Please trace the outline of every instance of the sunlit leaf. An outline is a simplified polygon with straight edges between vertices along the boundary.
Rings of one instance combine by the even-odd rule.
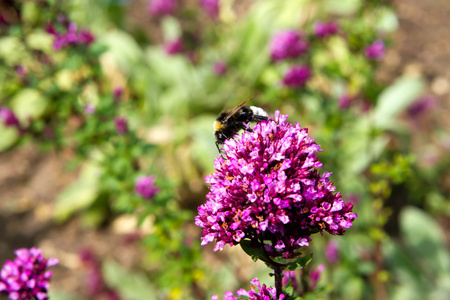
[[[117,263],[112,261],[105,261],[103,265],[102,273],[103,273],[105,280],[109,286],[113,287],[125,300],[136,300],[147,299],[147,300],[160,299],[155,292],[155,287],[144,274],[140,273],[133,273],[127,270],[121,266]]]

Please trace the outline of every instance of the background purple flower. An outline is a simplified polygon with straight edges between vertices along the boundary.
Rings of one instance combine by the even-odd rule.
[[[123,87],[118,86],[120,87],[115,87],[113,91],[113,96],[116,101],[121,99],[120,98],[122,97],[124,89],[123,88]]]
[[[217,75],[221,75],[225,74],[227,70],[227,66],[225,62],[220,61],[216,61],[214,65],[214,73]]]
[[[385,51],[385,46],[383,40],[379,39],[376,39],[372,44],[368,45],[365,49],[365,55],[370,59],[379,61],[380,60],[384,57]]]
[[[183,40],[180,38],[174,40],[166,42],[165,46],[164,44],[165,52],[169,55],[174,55],[182,52],[183,50]]]
[[[47,33],[53,35],[55,39],[53,45],[53,50],[59,50],[65,47],[69,46],[78,45],[82,45],[89,46],[95,39],[92,33],[86,29],[82,29],[81,31],[78,31],[76,23],[70,22],[67,27],[66,31],[62,33],[58,33],[54,25],[49,23],[46,27]]]
[[[177,0],[150,0],[148,4],[148,12],[155,16],[162,16],[175,14],[174,13],[177,6]]]
[[[285,86],[296,88],[299,88],[304,86],[309,78],[310,78],[311,72],[309,67],[297,65],[298,66],[293,66],[286,72],[282,81]]]
[[[35,248],[34,247],[29,249],[22,248],[14,251],[17,257],[12,261],[6,261],[1,270],[0,275],[0,294],[6,295],[11,299],[25,300],[32,299],[44,300],[48,299],[47,293],[52,272],[47,270],[48,267],[56,265],[59,261],[54,258],[47,259],[42,256],[41,249]]]
[[[118,134],[125,134],[128,130],[127,120],[123,117],[118,117],[114,119],[114,121],[116,128]]]
[[[321,264],[315,269],[313,269],[309,275],[309,284],[311,289],[313,290],[316,288],[318,280],[320,279],[320,274],[324,271],[325,267],[325,265]]]
[[[325,257],[331,264],[335,264],[338,262],[339,258],[339,254],[338,249],[339,251],[339,245],[337,241],[332,239],[333,240],[329,240],[326,246],[325,251]]]
[[[283,60],[287,58],[295,58],[299,56],[305,52],[308,48],[307,42],[303,40],[303,37],[301,33],[292,30],[288,30],[277,33],[273,36],[271,41],[270,46],[271,57],[273,61],[278,61]]]
[[[416,118],[418,117],[435,106],[436,100],[433,96],[428,95],[420,98],[410,105],[410,106],[407,111],[410,117],[412,118]]]
[[[14,126],[19,127],[19,121],[13,111],[8,108],[4,106],[3,106],[1,107],[0,108],[0,119],[6,127],[12,127]]]
[[[94,106],[91,104],[87,104],[85,107],[85,112],[90,115],[94,113],[95,111],[95,106]]]
[[[226,244],[237,245],[242,239],[261,240],[263,234],[265,240],[270,240],[272,244],[264,244],[265,250],[272,256],[292,257],[296,248],[309,245],[311,234],[321,231],[342,235],[346,228],[352,227],[352,222],[357,216],[352,211],[353,204],[344,203],[339,192],[334,194],[335,188],[328,178],[332,173],[324,172],[321,176],[316,169],[322,167],[315,153],[322,150],[308,135],[306,128],[301,128],[299,124],[292,125],[286,122],[287,116],[282,115],[277,111],[274,119],[256,124],[252,132],[246,131],[239,138],[226,140],[222,149],[227,159],[220,156],[215,159],[215,172],[205,178],[210,187],[206,203],[198,207],[198,215],[195,219],[196,225],[202,228],[202,245],[216,241],[214,251],[221,250]]]
[[[339,30],[339,25],[335,22],[332,21],[328,22],[323,22],[319,21],[314,24],[313,29],[314,34],[319,37],[322,38],[336,34]]]
[[[219,0],[200,0],[201,4],[203,8],[210,17],[214,20],[215,20],[218,18],[219,12]]]
[[[136,180],[135,187],[135,193],[147,199],[151,199],[154,195],[158,193],[159,189],[159,188],[154,185],[156,178],[153,176],[141,176]]]
[[[266,300],[264,299],[271,300],[269,299],[277,300],[275,299],[281,300],[285,299],[285,295],[281,294],[277,299],[276,294],[276,289],[273,287],[268,287],[264,284],[261,285],[258,278],[254,278],[251,282],[249,292],[243,289],[239,289],[236,293],[239,297],[235,297],[232,292],[226,291],[223,300],[251,299],[252,300]],[[211,298],[213,300],[217,300],[219,299],[217,295],[212,295]],[[247,298],[240,298],[245,297]]]
[[[341,95],[338,100],[338,105],[339,109],[344,110],[350,107],[350,105],[353,99],[347,94],[345,93]]]

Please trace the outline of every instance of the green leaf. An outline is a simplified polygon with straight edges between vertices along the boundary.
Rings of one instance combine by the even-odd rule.
[[[56,221],[63,222],[69,218],[74,213],[90,206],[97,197],[98,189],[98,184],[97,186],[99,170],[98,167],[92,164],[85,163],[82,168],[79,178],[73,183],[65,188],[57,197],[53,216]]]
[[[424,211],[414,207],[407,207],[401,212],[400,219],[401,228],[407,249],[418,256],[417,261],[418,263],[422,263],[424,268],[427,270],[433,270],[433,272],[440,272],[445,273],[450,271],[450,256],[445,245],[445,233],[436,221]]]
[[[113,56],[115,60],[121,68],[122,70],[131,72],[132,68],[137,64],[141,63],[142,51],[136,41],[127,33],[122,31],[117,30],[115,31],[111,31],[107,33],[100,38],[98,42],[100,46],[103,45],[107,47],[108,49],[107,53]]]
[[[115,289],[119,292],[121,297],[126,300],[139,300],[143,299],[150,300],[157,299],[157,295],[155,287],[143,273],[132,273],[125,269],[121,266],[115,262],[111,261],[105,261],[103,265],[102,272],[107,283],[107,284]]]
[[[245,239],[240,241],[240,245],[244,252],[249,255],[252,259],[252,260],[256,262],[259,259],[265,262],[270,264],[272,262],[271,261],[267,255],[265,254],[264,250],[261,245],[256,246],[252,245],[250,240]]]
[[[19,134],[17,129],[12,127],[5,127],[2,122],[1,124],[0,122],[0,152],[7,149],[13,145],[19,138]]]
[[[298,258],[296,261],[289,264],[286,269],[291,271],[298,270],[303,268],[311,262],[313,255],[313,253],[309,254],[309,255]]]
[[[379,97],[377,104],[372,114],[374,126],[378,128],[393,128],[395,124],[395,117],[406,108],[422,94],[425,84],[423,79],[403,77],[399,79],[393,84],[384,90]]]
[[[14,97],[11,102],[11,108],[22,122],[28,122],[30,117],[33,119],[37,119],[42,116],[46,109],[49,103],[48,99],[42,96],[40,92],[36,90],[32,89],[24,89],[17,93]]]

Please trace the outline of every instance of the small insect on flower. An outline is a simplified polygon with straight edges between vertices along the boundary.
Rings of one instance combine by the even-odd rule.
[[[251,122],[258,122],[268,120],[268,115],[262,108],[253,106],[245,106],[250,100],[254,98],[253,96],[240,104],[231,110],[225,110],[220,113],[216,120],[213,124],[214,132],[216,139],[216,146],[220,153],[219,145],[224,143],[224,141],[232,137],[237,134],[239,130],[243,130],[252,131],[252,129],[247,127],[247,124]]]

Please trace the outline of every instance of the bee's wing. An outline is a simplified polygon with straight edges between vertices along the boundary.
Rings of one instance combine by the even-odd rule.
[[[255,95],[244,101],[237,106],[227,114],[222,122],[225,122],[238,111],[244,106],[252,99],[257,96]]]

